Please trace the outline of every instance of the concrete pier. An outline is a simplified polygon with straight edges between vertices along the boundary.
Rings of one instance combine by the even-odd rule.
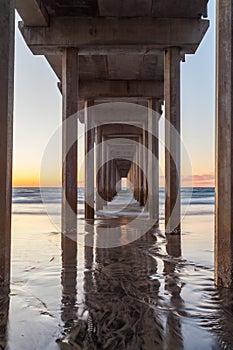
[[[159,219],[159,181],[158,162],[151,160],[158,157],[158,138],[153,136],[158,134],[158,121],[151,118],[151,111],[158,108],[156,101],[165,101],[166,128],[165,132],[166,144],[165,166],[166,188],[165,221],[167,233],[180,233],[180,69],[180,59],[186,55],[195,53],[209,26],[209,22],[205,18],[208,0],[196,0],[188,5],[182,2],[178,5],[160,0],[152,3],[148,0],[132,4],[130,1],[120,2],[96,0],[97,3],[76,1],[73,5],[68,1],[51,1],[18,0],[15,5],[23,21],[19,23],[19,28],[28,46],[35,55],[44,55],[58,79],[63,101],[63,115],[62,146],[63,161],[62,168],[62,228],[63,266],[69,266],[69,254],[75,259],[77,254],[77,245],[75,241],[77,230],[77,185],[78,181],[77,122],[76,112],[84,107],[88,107],[91,100],[93,105],[111,102],[132,102],[137,112],[125,117],[127,122],[131,121],[132,125],[124,123],[124,108],[120,118],[112,125],[113,113],[91,117],[87,109],[84,120],[79,116],[81,123],[85,123],[87,132],[85,146],[86,161],[85,190],[85,218],[94,220],[94,163],[100,168],[97,174],[96,187],[99,194],[96,198],[96,211],[103,208],[107,201],[111,201],[120,189],[121,178],[128,178],[132,184],[134,198],[156,223]],[[3,35],[3,44],[0,56],[2,82],[0,93],[0,103],[3,108],[0,134],[1,144],[0,165],[3,170],[1,176],[0,217],[1,261],[5,261],[1,271],[1,279],[9,283],[10,239],[10,208],[11,186],[13,68],[13,39],[14,1],[3,1],[0,7],[0,28]],[[219,168],[219,179],[228,175],[226,187],[230,186],[230,174],[224,176]],[[138,106],[148,107],[149,100],[149,112],[137,111]],[[227,141],[222,142],[220,137],[219,146],[223,150]],[[94,159],[94,142],[99,148]],[[227,210],[231,207],[229,198]],[[117,143],[122,138],[127,141]],[[220,208],[218,216],[221,223]]]
[[[11,217],[12,183],[12,156],[13,134],[13,108],[14,86],[14,28],[15,18],[14,1],[11,0],[7,1],[1,1],[0,6],[0,26],[1,38],[0,61],[0,75],[1,79],[0,86],[0,155],[0,238],[0,287],[6,286],[9,287],[10,281],[10,268],[11,246]]]
[[[233,2],[230,0],[217,0],[217,22],[216,26],[217,30],[217,71],[216,102],[216,181],[215,194],[216,198],[215,215],[215,281],[217,285],[225,287],[233,287],[233,93],[233,31]]]
[[[165,204],[165,227],[166,233],[180,233],[180,164],[180,101],[180,49],[176,47],[173,47],[166,49],[164,63],[164,84],[165,88],[164,92],[165,102],[165,148],[165,189],[166,193]]]

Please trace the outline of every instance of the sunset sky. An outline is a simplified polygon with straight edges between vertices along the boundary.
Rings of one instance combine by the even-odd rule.
[[[57,87],[57,78],[44,58],[40,56],[33,56],[21,37],[16,24],[16,55],[15,98],[14,137],[14,153],[13,186],[40,186],[41,161],[47,146],[52,136],[61,123],[61,95]],[[192,171],[183,170],[183,176],[182,185],[189,186],[193,183],[194,186],[214,186],[214,128],[215,74],[215,0],[209,0],[209,11],[210,27],[196,54],[186,56],[186,63],[181,63],[182,99],[182,139],[191,159]],[[60,172],[58,167],[54,167],[53,171],[48,171],[41,185],[54,186],[59,185]],[[83,167],[82,156],[83,150],[81,147],[80,152],[80,183],[83,184]],[[163,157],[161,153],[161,169],[163,169]],[[60,154],[60,150],[55,150],[56,156]],[[161,121],[161,133],[163,126]]]

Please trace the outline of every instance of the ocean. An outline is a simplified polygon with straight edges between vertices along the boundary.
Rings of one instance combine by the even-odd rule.
[[[1,310],[0,344],[5,344],[9,350],[108,349],[130,349],[135,350],[172,349],[233,349],[233,292],[215,287],[214,280],[214,188],[194,188],[191,194],[189,187],[181,190],[182,206],[182,236],[164,236],[164,189],[160,190],[160,225],[135,241],[112,248],[98,248],[97,242],[101,227],[107,228],[120,223],[122,227],[122,238],[127,239],[127,229],[125,225],[125,218],[100,218],[95,221],[93,227],[86,225],[83,218],[84,204],[84,193],[81,187],[78,192],[79,241],[77,257],[68,256],[69,265],[64,264],[64,251],[61,244],[60,213],[61,191],[57,188],[44,188],[41,195],[40,188],[13,188],[12,244],[12,278],[10,299],[3,295],[5,306]],[[84,245],[87,236],[91,236],[94,242],[93,247]]]

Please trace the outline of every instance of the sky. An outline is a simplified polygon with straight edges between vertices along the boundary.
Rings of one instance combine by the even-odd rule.
[[[60,184],[60,171],[55,167],[53,172],[46,174],[41,184],[40,177],[42,160],[50,139],[61,123],[61,95],[57,87],[58,79],[43,56],[34,56],[26,45],[16,25],[15,76],[14,137],[13,176],[13,186],[37,186],[41,185],[56,186]],[[208,17],[210,21],[210,27],[195,55],[186,55],[185,63],[181,63],[181,135],[184,146],[189,155],[191,166],[188,170],[183,167],[182,186],[190,186],[193,179],[193,186],[214,186],[214,146],[215,92],[215,0],[209,0]],[[79,175],[80,184],[83,184],[83,163],[81,160]],[[161,175],[164,171],[163,156],[161,151]],[[83,147],[80,147],[78,159],[82,159]],[[56,156],[60,154],[60,150],[55,150]],[[163,122],[160,127],[162,134]],[[20,20],[17,15],[16,21]]]

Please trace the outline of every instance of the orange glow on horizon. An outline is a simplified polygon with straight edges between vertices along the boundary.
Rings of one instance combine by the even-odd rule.
[[[35,172],[30,173],[26,174],[21,173],[13,174],[13,187],[61,187],[61,178],[57,176],[48,176],[45,181],[41,183],[39,174]],[[182,187],[214,187],[215,185],[214,180],[214,176],[213,172],[208,174],[202,174],[198,175],[186,176],[182,178],[182,184],[181,182]],[[84,176],[82,175],[78,183],[79,188],[84,186]],[[160,177],[160,186],[164,188],[164,177]]]

